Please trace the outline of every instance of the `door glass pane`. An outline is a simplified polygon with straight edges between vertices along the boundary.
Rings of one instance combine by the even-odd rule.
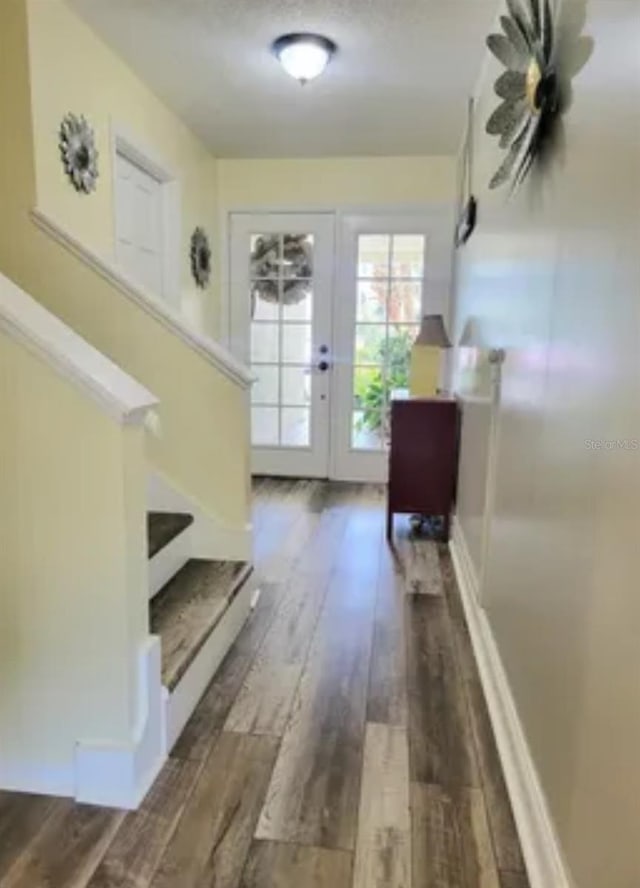
[[[396,235],[393,237],[392,266],[391,276],[395,278],[413,278],[422,280],[424,273],[425,238],[421,235]]]
[[[284,279],[299,278],[313,278],[313,236],[306,234],[284,234],[283,239],[283,251],[282,270]]]
[[[389,283],[385,280],[378,281],[359,281],[357,291],[357,311],[356,318],[358,322],[385,322],[387,314],[387,305],[389,290]]]
[[[354,367],[353,398],[354,406],[358,409],[381,410],[385,400],[385,391],[384,368],[380,366],[376,367]]]
[[[282,403],[288,405],[308,405],[311,401],[311,377],[309,369],[305,367],[282,367]]]
[[[267,282],[262,281],[254,283],[252,294],[252,319],[258,321],[278,321],[279,317],[279,297],[276,296],[275,301],[268,301],[264,298],[266,294],[265,285]],[[271,292],[268,297],[271,299]]]
[[[279,371],[277,366],[270,366],[252,365],[252,373],[257,378],[252,387],[252,402],[255,404],[273,404],[277,405],[279,400]]]
[[[354,449],[363,450],[381,450],[385,445],[385,425],[381,413],[355,411],[353,414],[351,444]]]
[[[283,285],[282,317],[284,321],[311,321],[313,308],[313,289],[311,281],[305,281],[299,280],[287,282]]]
[[[386,336],[386,325],[367,325],[357,324],[356,329],[355,354],[355,364],[380,364],[382,357]]]
[[[422,311],[422,286],[421,282],[401,281],[399,282],[391,282],[388,311],[389,310],[389,323],[409,323],[416,324],[420,322]]]
[[[396,389],[408,389],[409,378],[410,353],[419,328],[406,326],[389,327],[389,334],[385,350],[384,358],[386,370],[386,379],[389,393]]]
[[[279,325],[270,323],[258,323],[254,322],[252,325],[251,336],[251,361],[257,363],[277,363],[279,360]]]
[[[289,364],[287,363],[309,364],[311,360],[311,324],[290,324],[282,326],[282,363]]]
[[[360,235],[358,239],[358,278],[388,278],[390,273],[391,238],[387,235]]]
[[[282,254],[282,237],[278,234],[260,234],[252,236],[251,241],[250,268],[250,276],[252,280],[261,279],[278,280],[281,266]]]
[[[308,408],[290,407],[283,407],[281,413],[281,444],[285,446],[300,447],[308,447],[310,442],[310,411]]]
[[[258,446],[277,446],[279,437],[279,411],[277,407],[252,407],[252,444]]]

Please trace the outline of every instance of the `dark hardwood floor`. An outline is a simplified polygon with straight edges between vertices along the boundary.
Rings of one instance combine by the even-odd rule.
[[[256,607],[193,715],[154,787],[138,812],[125,813],[78,805],[68,801],[0,792],[0,888],[511,888],[528,884],[492,733],[447,548],[432,541],[411,539],[401,528],[393,551],[384,544],[384,491],[379,486],[261,479],[254,484],[255,573],[249,581],[262,590]]]

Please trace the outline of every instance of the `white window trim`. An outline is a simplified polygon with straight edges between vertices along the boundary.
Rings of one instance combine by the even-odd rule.
[[[143,142],[125,126],[112,119],[110,123],[111,141],[113,223],[113,256],[115,264],[118,265],[117,253],[116,216],[117,185],[116,180],[116,157],[119,153],[162,184],[161,193],[163,228],[163,282],[162,293],[158,294],[167,304],[179,311],[181,307],[181,221],[182,189],[179,175],[159,156],[155,150]]]

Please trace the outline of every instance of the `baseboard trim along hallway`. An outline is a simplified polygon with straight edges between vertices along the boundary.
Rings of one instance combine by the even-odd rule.
[[[565,863],[545,797],[516,707],[503,664],[488,619],[479,604],[479,583],[459,521],[454,517],[450,550],[483,690],[487,704],[531,886],[531,888],[576,888]]]

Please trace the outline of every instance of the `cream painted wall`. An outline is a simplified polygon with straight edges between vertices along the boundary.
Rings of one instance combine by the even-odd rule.
[[[474,190],[479,198],[479,226],[459,257],[456,321],[457,335],[473,317],[487,346],[506,347],[497,459],[496,502],[492,518],[485,598],[486,609],[574,882],[580,888],[634,888],[640,884],[638,825],[640,821],[640,641],[640,546],[640,410],[640,56],[640,5],[634,0],[590,0],[585,31],[595,39],[594,56],[574,81],[574,102],[565,118],[565,144],[543,176],[534,176],[511,200],[505,190],[491,194],[486,186],[501,157],[483,127],[496,102],[491,87],[500,67],[489,61],[479,84],[475,134]],[[486,470],[486,417],[476,403],[465,405],[458,514],[479,572],[478,524],[484,504],[477,487]],[[568,34],[566,22],[579,20],[582,2],[565,0],[562,33]],[[592,449],[587,441],[629,441],[629,449]]]
[[[131,744],[138,715],[137,655],[148,634],[146,589],[145,502],[146,464],[142,426],[122,426],[101,412],[97,404],[18,343],[0,331],[0,575],[0,671],[3,680],[0,701],[0,784],[73,795],[76,742],[87,741]]]
[[[29,0],[29,31],[31,50],[31,82],[38,206],[96,251],[108,257],[114,257],[114,227],[112,145],[112,127],[122,127],[161,161],[180,181],[182,193],[181,244],[182,310],[195,326],[216,338],[218,322],[218,295],[214,279],[207,291],[198,290],[191,276],[189,258],[189,239],[196,225],[202,225],[209,233],[217,264],[220,254],[217,225],[215,160],[208,150],[99,37],[61,0]],[[63,171],[57,147],[59,124],[68,111],[84,114],[95,129],[100,165],[99,187],[91,196],[79,195],[70,187]]]
[[[221,159],[218,163],[218,193],[221,210],[301,207],[310,209],[323,207],[350,206],[356,207],[449,202],[453,199],[455,182],[455,163],[452,157],[401,157],[363,158],[351,157],[316,159]]]
[[[246,394],[181,340],[33,225],[28,214],[36,202],[35,158],[30,111],[30,62],[24,13],[27,0],[10,0],[0,10],[0,112],[12,138],[0,140],[0,269],[24,289],[155,394],[160,400],[161,437],[152,439],[148,449],[151,464],[229,530],[243,532],[249,519],[248,414]],[[58,150],[48,134],[53,155]],[[93,199],[71,195],[77,201]],[[40,65],[31,55],[32,65]]]

